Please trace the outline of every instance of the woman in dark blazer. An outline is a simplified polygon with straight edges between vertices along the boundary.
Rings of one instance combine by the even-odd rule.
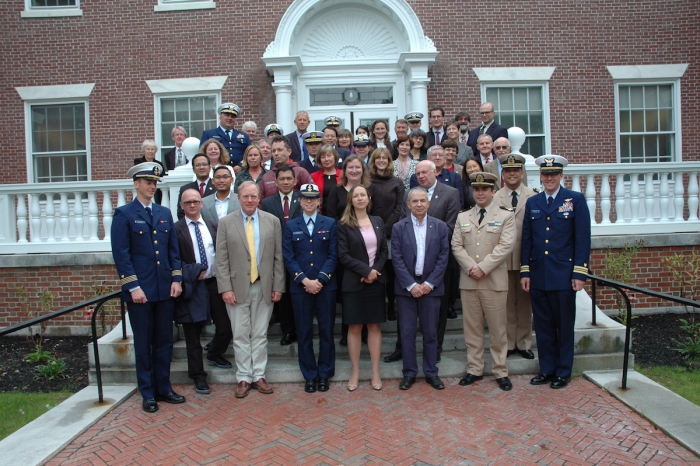
[[[349,391],[357,390],[360,374],[359,359],[360,355],[362,326],[366,325],[368,329],[368,344],[372,365],[371,385],[374,390],[381,390],[382,384],[379,372],[379,362],[381,354],[381,331],[380,324],[385,321],[385,292],[386,276],[384,268],[388,255],[388,251],[382,218],[368,215],[371,204],[368,189],[359,184],[349,191],[347,205],[338,225],[338,259],[345,269],[342,281],[343,301],[343,323],[349,325],[348,334],[348,348],[352,366],[352,372],[347,387]]]

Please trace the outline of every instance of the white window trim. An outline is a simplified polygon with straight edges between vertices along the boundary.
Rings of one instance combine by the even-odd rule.
[[[165,12],[191,10],[208,9],[215,9],[216,7],[214,0],[159,0],[157,5],[154,6],[154,12]]]
[[[33,7],[31,4],[31,0],[25,0],[25,9],[21,13],[21,18],[34,18],[57,17],[82,16],[83,12],[80,8],[80,0],[76,0],[76,6],[63,6],[41,7]]]
[[[680,80],[689,64],[669,64],[667,65],[646,65],[612,66],[606,67],[614,81],[615,125],[616,153],[616,160],[619,164],[621,159],[620,148],[619,87],[627,85],[638,86],[647,84],[652,85],[673,85],[674,110],[673,115],[676,134],[674,140],[674,151],[676,158],[673,162],[679,162],[683,161],[682,152],[681,97]]]
[[[493,68],[472,68],[481,84],[481,101],[486,102],[486,87],[530,87],[542,85],[543,110],[543,120],[545,140],[545,153],[548,154],[552,153],[551,144],[552,139],[550,121],[550,113],[549,80],[557,67],[497,67]]]
[[[31,141],[32,139],[31,116],[31,109],[32,105],[67,103],[84,103],[85,107],[87,180],[91,181],[91,144],[90,127],[89,98],[96,83],[90,83],[88,84],[58,85],[44,86],[20,87],[15,88],[19,95],[24,102],[25,116],[25,141],[27,176],[27,183],[33,183],[33,166]]]

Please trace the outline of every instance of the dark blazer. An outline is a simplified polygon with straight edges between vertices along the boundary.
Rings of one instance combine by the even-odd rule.
[[[171,149],[164,153],[163,157],[168,170],[172,170],[176,168],[176,147],[171,148]],[[185,159],[186,164],[188,160],[183,151],[183,156]]]
[[[429,205],[427,213],[430,217],[436,218],[445,222],[448,227],[450,238],[454,229],[457,217],[461,208],[459,202],[459,196],[456,189],[438,182]],[[408,217],[410,212],[407,206],[408,196],[407,191],[403,203],[402,217]]]
[[[427,224],[426,229],[424,264],[422,277],[424,282],[428,282],[435,287],[427,296],[441,296],[445,293],[443,278],[447,268],[450,249],[449,242],[450,231],[445,223],[427,214],[424,220]],[[396,295],[407,296],[412,296],[407,287],[416,282],[415,277],[415,268],[417,257],[417,248],[415,234],[413,228],[412,219],[410,215],[395,224],[393,228],[391,246],[392,261],[395,273],[394,291]]]
[[[175,224],[182,263],[196,263],[196,257],[194,251],[194,247],[186,220],[184,218],[175,223]],[[206,219],[204,221],[214,242],[214,247],[216,247],[217,224]]]
[[[278,194],[273,195],[263,199],[260,206],[263,211],[273,214],[278,218],[283,232],[284,232],[285,224],[294,219],[302,215],[302,209],[299,200],[299,196],[298,192],[292,192],[291,198],[289,201],[289,219],[285,223],[284,216],[283,207]]]
[[[345,159],[351,155],[352,155],[350,151],[347,149],[341,148],[336,146],[335,149],[338,153],[340,158],[338,164],[339,168],[342,168],[342,164]]]
[[[428,147],[435,145],[435,139],[434,130],[431,126],[427,132],[426,130],[426,137],[428,145]],[[440,142],[442,143],[447,137],[446,131],[445,130],[445,126],[443,126],[442,131],[441,139]]]
[[[289,140],[291,148],[292,153],[291,154],[290,159],[296,162],[300,162],[302,158],[302,152],[296,131],[285,135],[285,137]]]
[[[300,215],[293,220],[289,220],[283,228],[283,249],[284,263],[291,281],[289,292],[293,294],[302,294],[306,293],[302,284],[303,278],[317,279],[324,284],[324,289],[331,290],[337,290],[337,285],[335,275],[335,271],[337,263],[337,232],[336,223],[332,218],[317,214],[313,235],[309,235],[307,226],[304,222],[304,217]]]
[[[463,186],[460,174],[451,171],[444,168],[439,176],[437,177],[438,181],[448,186],[455,188],[458,192],[460,200],[460,204],[461,208],[464,208],[464,197]],[[416,174],[413,174],[410,179],[410,189],[419,185]]]
[[[508,138],[508,133],[506,128],[500,125],[495,122],[494,121],[487,130],[485,134],[491,136],[493,141],[501,137]],[[474,155],[478,155],[477,142],[479,135],[480,126],[470,131],[468,139],[467,144],[472,150]]]
[[[247,133],[238,131],[235,129],[232,130],[232,136],[230,140],[220,126],[216,128],[203,131],[202,136],[200,140],[200,144],[204,144],[209,139],[214,139],[221,143],[226,149],[230,156],[230,166],[239,166],[242,162],[244,153],[246,149],[251,143],[250,139]]]
[[[388,255],[386,236],[384,232],[384,224],[381,218],[376,216],[369,216],[377,239],[377,251],[374,263],[370,268],[368,254],[364,239],[359,228],[353,228],[338,222],[338,261],[344,268],[342,287],[342,292],[354,292],[361,291],[366,285],[360,278],[367,277],[373,268],[381,274],[377,280],[383,284],[387,284],[387,277],[384,268]]]
[[[184,211],[180,206],[181,196],[184,191],[188,189],[194,189],[199,191],[199,181],[193,181],[182,186],[179,191],[178,198],[177,216],[179,221],[185,216]],[[205,188],[205,192],[204,197],[214,194],[216,191],[211,178],[210,177]]]
[[[299,166],[307,170],[309,174],[322,170],[320,166],[312,163],[309,157],[299,163]]]
[[[185,270],[192,267],[196,262],[196,258],[194,250],[194,246],[188,226],[185,217],[174,224],[176,230],[183,268],[184,283],[183,288],[183,296],[175,301],[175,320],[179,323],[211,321],[208,290],[205,281],[199,280],[192,281],[187,279]],[[217,225],[210,221],[204,219],[205,224],[213,240],[214,248],[216,248],[216,243]]]

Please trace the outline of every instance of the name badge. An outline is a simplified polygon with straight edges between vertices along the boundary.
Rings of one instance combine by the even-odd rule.
[[[145,224],[146,222],[142,220],[135,220],[135,223],[138,224]]]

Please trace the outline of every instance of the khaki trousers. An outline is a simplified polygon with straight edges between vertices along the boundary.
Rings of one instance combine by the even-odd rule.
[[[477,376],[483,375],[484,329],[484,323],[487,322],[490,338],[490,350],[493,361],[493,373],[496,378],[508,377],[508,370],[506,364],[507,353],[506,312],[507,291],[497,291],[481,290],[461,290],[461,298],[463,305],[464,338],[468,349],[468,373]]]
[[[508,271],[508,277],[509,287],[506,307],[507,313],[507,330],[508,350],[530,350],[532,345],[532,311],[530,297],[529,293],[524,291],[520,285],[520,271]]]

